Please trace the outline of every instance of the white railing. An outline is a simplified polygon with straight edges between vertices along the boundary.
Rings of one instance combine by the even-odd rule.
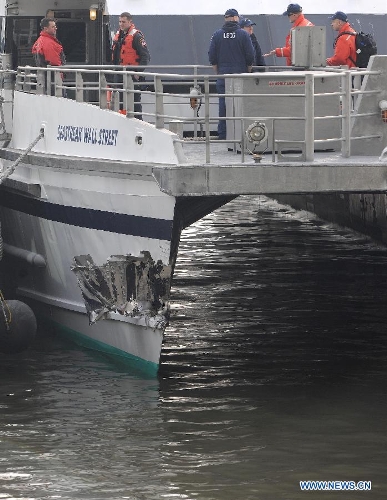
[[[24,67],[18,69],[15,84],[16,90],[73,99],[79,102],[85,102],[116,112],[124,108],[128,117],[142,116],[144,120],[152,123],[158,128],[169,128],[181,134],[181,140],[206,143],[206,163],[210,162],[210,145],[214,141],[218,120],[218,99],[223,96],[226,100],[227,116],[221,119],[226,121],[228,131],[227,138],[224,142],[241,151],[243,162],[245,152],[251,151],[248,142],[245,132],[250,123],[265,123],[269,133],[265,144],[260,144],[261,149],[271,150],[274,162],[276,152],[282,144],[303,148],[305,161],[313,161],[315,149],[334,147],[337,143],[343,156],[348,157],[351,153],[351,140],[374,138],[376,134],[351,137],[352,118],[370,117],[377,112],[355,114],[356,100],[362,95],[378,94],[380,90],[364,90],[360,84],[365,75],[378,73],[364,70],[355,72],[346,69],[322,68],[305,71],[275,71],[268,67],[250,74],[236,75],[214,75],[210,66],[145,67],[143,72],[124,70],[120,67],[96,66],[85,67],[67,66],[59,68],[44,68]],[[226,78],[226,94],[219,94],[215,91],[217,78]],[[141,95],[142,111],[135,111],[135,95]],[[277,109],[279,102],[283,103],[282,110]],[[294,130],[300,137],[294,140]],[[141,81],[136,80],[140,74]]]

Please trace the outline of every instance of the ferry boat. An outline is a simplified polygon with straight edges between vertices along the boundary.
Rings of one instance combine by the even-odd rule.
[[[315,175],[325,184],[321,192],[382,190],[385,172],[386,122],[385,118],[387,56],[374,56],[366,71],[323,67],[330,40],[326,9],[307,16],[322,29],[298,33],[293,42],[299,47],[294,68],[285,68],[268,59],[272,67],[255,68],[256,73],[226,77],[227,140],[216,141],[217,112],[216,77],[206,59],[210,35],[222,24],[224,11],[231,6],[222,2],[199,1],[188,6],[176,1],[162,5],[154,0],[133,3],[122,0],[90,3],[82,0],[19,0],[10,4],[1,0],[1,147],[0,202],[5,258],[13,275],[17,275],[17,294],[57,327],[82,344],[136,360],[157,371],[164,333],[168,321],[171,284],[182,229],[241,194],[309,194],[316,190]],[[110,66],[109,48],[121,12],[130,10],[137,28],[143,30],[151,52],[151,66],[143,68],[145,81],[137,83],[133,69]],[[287,5],[261,4],[255,14],[247,2],[240,1],[237,9],[256,22],[259,41],[264,52],[282,44],[289,27],[282,13]],[[39,22],[51,8],[68,61],[65,67],[34,68],[31,47],[39,33]],[[372,27],[380,48],[386,43],[383,31],[386,15],[384,2],[375,2],[361,22]],[[374,166],[373,175],[354,183],[350,167]],[[141,93],[143,121],[136,118],[133,105],[134,93]],[[310,52],[301,49],[318,36],[320,50]],[[316,170],[303,177],[310,165],[323,165],[328,178]],[[337,164],[342,175],[334,186]],[[297,180],[286,186],[291,172]],[[297,99],[300,104],[297,109],[288,104]],[[118,73],[121,84],[112,83]],[[360,22],[360,12],[353,15]]]

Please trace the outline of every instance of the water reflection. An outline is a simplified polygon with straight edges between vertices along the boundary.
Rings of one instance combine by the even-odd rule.
[[[210,224],[203,219],[200,234],[188,229],[183,242],[184,263],[177,271],[174,284],[175,296],[179,303],[163,353],[161,389],[164,411],[171,414],[170,431],[176,435],[168,461],[177,453],[175,472],[184,485],[195,469],[203,485],[190,489],[192,497],[209,498],[304,498],[298,482],[304,479],[351,478],[356,481],[366,477],[373,481],[373,495],[383,499],[386,493],[382,462],[385,457],[384,416],[386,404],[382,395],[386,388],[386,308],[386,249],[378,246],[361,236],[325,223],[305,213],[298,213],[265,199],[256,200],[256,212],[251,209],[251,200],[240,199],[235,202],[242,225],[234,215],[234,207],[224,207]],[[336,498],[336,492],[324,492],[324,498]]]
[[[387,442],[385,431],[387,362],[386,315],[387,249],[374,244],[362,237],[262,198],[241,198],[184,231],[172,295],[172,321],[166,333],[159,378],[150,378],[60,340],[40,337],[31,350],[16,358],[1,358],[0,431],[0,498],[120,499],[267,500],[317,498],[353,498],[342,492],[300,492],[299,480],[372,480],[372,498],[387,498],[385,471]]]

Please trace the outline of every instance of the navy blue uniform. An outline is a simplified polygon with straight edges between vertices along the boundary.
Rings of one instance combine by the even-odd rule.
[[[261,48],[254,33],[253,32],[250,36],[255,52],[255,58],[254,65],[257,66],[266,66],[266,63],[264,57],[263,57]]]
[[[255,56],[255,52],[249,35],[245,30],[241,29],[239,23],[235,21],[226,21],[222,28],[216,31],[212,36],[209,49],[209,58],[210,64],[217,67],[217,74],[227,74],[244,73],[248,72],[248,68],[254,64]],[[225,120],[220,120],[218,126],[218,133],[219,139],[226,139],[226,124]],[[226,117],[225,97],[219,97],[219,117]],[[220,95],[225,93],[225,83],[224,79],[217,79],[217,91]]]
[[[239,23],[235,21],[226,21],[222,28],[216,31],[213,35],[211,39],[209,51],[209,60],[211,65],[216,65],[219,74],[238,73],[244,73],[248,71],[248,67],[253,65],[254,61],[254,51],[249,34],[240,28]]]

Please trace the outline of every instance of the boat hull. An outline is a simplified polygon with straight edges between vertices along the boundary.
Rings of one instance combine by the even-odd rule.
[[[139,366],[149,372],[157,372],[163,340],[164,329],[147,327],[143,325],[137,325],[130,322],[130,318],[123,318],[113,314],[91,326],[85,312],[79,312],[53,306],[40,307],[42,305],[35,304],[34,310],[39,312],[40,317],[49,325],[53,327],[57,333],[81,346],[105,353],[109,355],[120,357],[131,365]]]
[[[8,168],[32,140],[40,125],[44,124],[45,136],[30,155],[20,163],[1,189],[1,210],[5,256],[17,284],[17,295],[38,306],[39,311],[69,336],[84,345],[144,362],[155,368],[159,363],[163,334],[168,318],[168,306],[173,267],[180,237],[180,228],[175,226],[175,198],[161,192],[151,173],[155,145],[159,144],[169,161],[174,162],[173,134],[167,131],[158,131],[148,124],[124,118],[116,113],[109,113],[92,106],[47,96],[20,94],[15,98],[14,125],[11,147],[2,152],[4,169]],[[142,137],[143,143],[131,152],[134,160],[123,160],[128,153],[128,137]],[[90,133],[105,138],[110,130],[114,130],[114,141],[90,142]],[[25,116],[24,109],[39,109],[35,116]],[[149,161],[139,162],[140,152]]]
[[[13,275],[18,277],[17,295],[27,300],[45,306],[39,308],[39,312],[48,318],[79,343],[105,351],[143,360],[156,366],[159,362],[163,333],[168,319],[161,314],[150,314],[130,308],[123,309],[123,302],[130,294],[136,296],[135,284],[131,290],[129,281],[122,272],[123,268],[129,270],[134,256],[138,256],[141,263],[142,252],[147,252],[159,262],[165,261],[165,269],[170,269],[169,264],[171,241],[113,233],[108,231],[76,226],[35,216],[12,209],[3,207],[2,216],[3,222],[3,233],[6,239],[5,256],[11,264]],[[95,267],[86,271],[89,275],[88,283],[92,282],[93,286],[86,291],[82,289],[80,279],[76,272],[75,257],[85,256],[92,256]],[[26,255],[38,255],[39,259],[16,258],[11,250],[16,248],[25,250]],[[98,320],[94,321],[87,306],[94,298],[97,313],[101,313]],[[166,274],[166,295],[169,294],[171,271]],[[114,285],[119,282],[122,288],[121,293],[113,294]],[[168,222],[172,231],[173,219]]]
[[[13,275],[18,277],[17,295],[45,306],[39,310],[73,338],[85,345],[109,352],[140,359],[157,366],[160,355],[163,333],[167,320],[164,316],[127,308],[131,294],[136,299],[136,283],[132,287],[125,275],[136,257],[142,262],[141,257],[145,251],[157,261],[165,263],[164,268],[169,269],[171,241],[156,238],[115,233],[38,217],[3,205],[3,234],[7,242],[5,246],[6,257],[12,260]],[[81,272],[90,274],[88,278],[83,280],[83,284],[93,282],[86,292],[77,273],[76,259],[86,256],[93,259],[94,267]],[[12,251],[21,248],[27,255],[39,255],[34,260],[15,256]],[[172,204],[170,221],[160,220],[172,234],[173,210]],[[88,306],[93,301],[99,319],[94,322]],[[165,277],[166,296],[169,292],[171,274],[170,270]],[[121,293],[112,293],[116,283],[120,283]],[[82,200],[82,191],[72,194]],[[72,205],[71,208],[81,211],[86,208]],[[132,215],[120,213],[129,221]],[[55,204],[57,210],[64,205]],[[44,205],[45,201],[33,200]],[[2,196],[4,204],[8,196]],[[99,197],[107,198],[105,193]],[[150,203],[149,197],[145,203]]]

